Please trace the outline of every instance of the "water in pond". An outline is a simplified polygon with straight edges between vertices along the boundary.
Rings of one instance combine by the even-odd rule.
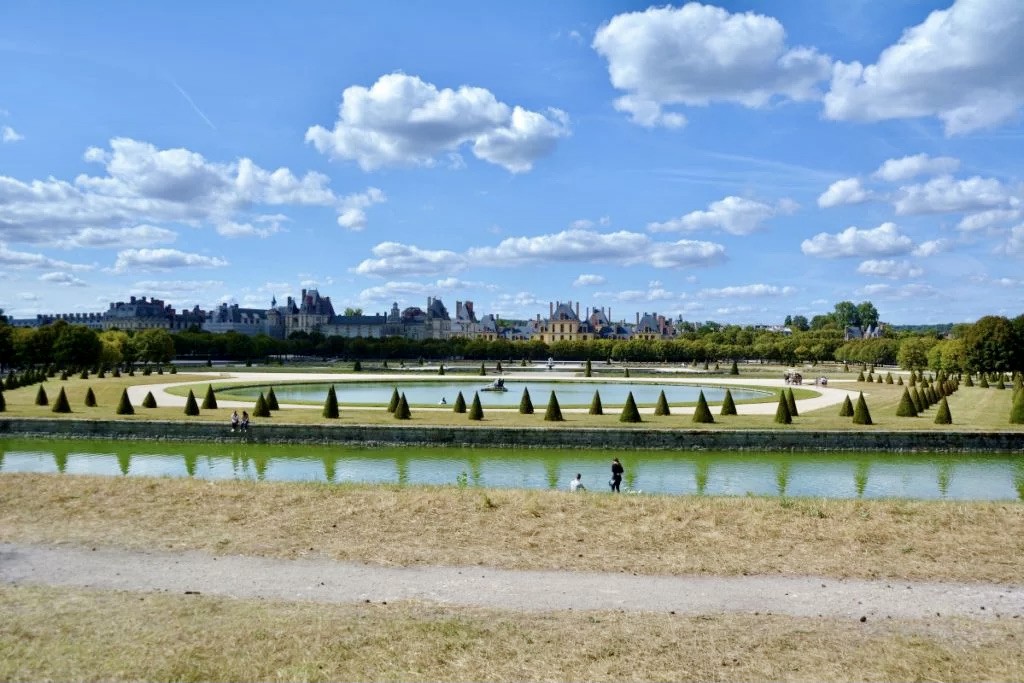
[[[339,403],[387,405],[395,388],[412,404],[436,405],[444,398],[447,404],[453,404],[460,390],[468,404],[477,391],[484,407],[514,407],[519,405],[525,387],[535,405],[546,405],[551,392],[555,392],[561,406],[588,406],[597,390],[605,406],[622,406],[631,391],[637,404],[654,404],[663,390],[670,405],[696,402],[701,390],[709,403],[720,403],[724,398],[726,387],[655,383],[622,383],[595,381],[560,382],[515,378],[505,379],[505,392],[483,391],[494,382],[493,378],[484,377],[477,380],[453,380],[419,381],[404,379],[393,382],[356,382],[334,383]],[[279,402],[302,402],[323,403],[330,383],[272,385]],[[218,398],[255,400],[258,392],[268,387],[221,388],[217,392]],[[772,392],[743,388],[730,388],[735,402],[772,396]]]
[[[0,472],[34,472],[123,476],[156,476],[263,480],[453,485],[564,490],[578,471],[591,491],[607,491],[611,453],[595,450],[485,449],[453,448],[362,448],[342,447],[148,443],[103,441],[0,440]],[[1024,457],[1006,454],[947,454],[702,452],[616,451],[625,466],[624,488],[647,493],[852,498],[890,498],[970,500],[1024,500]]]

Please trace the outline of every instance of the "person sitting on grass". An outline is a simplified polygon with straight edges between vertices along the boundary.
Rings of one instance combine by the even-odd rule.
[[[247,411],[243,411],[241,422],[241,432],[248,432],[249,422],[249,415]]]
[[[231,432],[236,432],[239,427],[239,417],[236,409],[232,414],[230,421],[231,427]]]
[[[571,482],[569,488],[570,488],[570,492],[585,491],[586,489],[581,480],[581,474],[577,473],[576,477]]]

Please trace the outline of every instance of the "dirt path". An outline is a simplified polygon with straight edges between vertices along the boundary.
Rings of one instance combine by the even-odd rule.
[[[235,556],[214,556],[197,552],[175,553],[0,543],[0,581],[9,584],[36,584],[136,591],[213,595],[238,598],[331,603],[418,600],[465,606],[478,606],[531,611],[558,610],[620,610],[630,612],[673,612],[679,614],[756,613],[811,617],[820,616],[859,619],[920,619],[936,616],[987,619],[1024,619],[1024,587],[989,584],[845,580],[814,577],[768,576],[726,577],[672,577],[550,571],[513,571],[474,567],[433,567],[393,568],[343,563],[326,560],[284,560]]]

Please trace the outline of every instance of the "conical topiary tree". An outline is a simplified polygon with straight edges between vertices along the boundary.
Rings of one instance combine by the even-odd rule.
[[[978,387],[982,388],[989,388],[990,386],[986,373],[981,373],[980,377],[981,377]]]
[[[630,372],[628,367],[624,368],[624,377],[628,378],[629,376],[630,378]]]
[[[156,408],[157,404],[153,395],[151,391],[149,391],[143,400],[141,405],[146,408]]]
[[[184,414],[188,416],[197,416],[200,414],[200,410],[192,390],[189,390],[184,410]]]
[[[862,393],[860,393],[854,408],[852,420],[854,424],[865,425],[869,425],[873,424],[868,407]]]
[[[1016,393],[1012,402],[1009,420],[1010,424],[1024,424],[1024,390],[1023,390]]]
[[[483,419],[484,415],[478,392],[475,392],[473,400],[469,412],[468,419],[478,421]]]
[[[254,417],[268,418],[272,416],[266,402],[265,396],[261,390],[254,405],[253,412]]]
[[[51,409],[53,413],[71,413],[72,411],[63,387],[61,387],[58,396]]]
[[[595,393],[591,403],[588,413],[591,415],[603,415],[603,409],[602,402],[600,396],[599,391],[595,390]]]
[[[629,392],[621,413],[619,419],[620,422],[629,423],[637,423],[642,422],[642,420],[633,396],[631,391]]]
[[[972,377],[970,373],[969,372],[966,376],[964,383],[966,387],[975,387]]]
[[[271,411],[280,410],[279,404],[273,387],[270,387],[266,399],[268,407]]]
[[[839,416],[844,417],[851,417],[854,412],[854,408],[848,394],[844,399],[840,409]]]
[[[4,397],[2,388],[0,388],[0,412],[5,412],[6,410],[6,402]]]
[[[780,424],[792,424],[792,416],[789,409],[789,404],[785,392],[781,392],[774,419],[774,422]]]
[[[947,400],[944,395],[941,400],[934,420],[935,424],[952,424],[952,419]]]
[[[1002,374],[1000,374],[995,387],[999,390],[1005,390],[1006,386],[1004,379]]]
[[[534,414],[534,407],[527,387],[524,387],[523,393],[519,405],[519,414]]]
[[[411,419],[411,411],[404,392],[403,392],[400,397],[399,403],[394,413],[396,419],[406,420]]]
[[[387,409],[388,412],[393,414],[397,408],[400,402],[400,396],[398,392],[397,387],[395,387],[391,396]]]
[[[892,385],[894,382],[891,372],[887,372],[884,379],[884,383]]]
[[[720,411],[720,416],[726,416],[737,415],[737,409],[733,398],[731,394],[731,390],[727,388]]]
[[[201,406],[203,410],[212,409],[214,410],[218,408],[216,397],[211,384],[209,384]]]
[[[84,401],[85,406],[90,407],[96,407],[97,403],[95,395],[91,387],[88,386]]]
[[[900,417],[917,417],[918,413],[908,390],[905,389],[898,405],[896,415]]]
[[[502,364],[500,360],[499,359],[496,363],[495,370],[498,374],[502,374],[503,372],[503,368]]]
[[[563,421],[563,417],[560,408],[555,392],[552,389],[544,416],[544,421]]]
[[[439,366],[438,374],[441,376],[445,375],[445,368],[442,362]]]
[[[590,359],[586,359],[585,365],[584,376],[588,378],[592,376],[592,368]]]
[[[896,385],[901,386],[905,385],[904,384],[904,382],[902,376],[900,376],[897,378]]]
[[[792,388],[789,388],[786,393],[786,397],[788,409],[791,417],[792,418],[798,417],[799,415],[795,398]]]
[[[479,375],[484,376],[488,373],[486,373],[485,363],[481,362],[480,368]]]
[[[353,366],[353,372],[361,372],[362,370],[361,360],[355,360]]]
[[[654,414],[658,416],[665,416],[670,415],[670,409],[663,389],[660,393],[655,407]]]
[[[134,415],[134,410],[128,395],[127,389],[123,389],[119,402],[115,412],[119,415]]]
[[[733,360],[730,368],[729,373],[731,375],[740,375],[737,363],[735,360]]]
[[[714,419],[709,408],[702,390],[699,393],[698,399],[692,419],[693,422],[698,423],[714,423]]]
[[[40,406],[47,406],[49,402],[47,394],[43,386],[41,384],[36,395],[35,401],[35,405]]]
[[[862,370],[858,375],[857,380],[859,382],[864,382],[866,379],[864,374]]]
[[[329,419],[337,419],[340,415],[335,387],[331,385],[327,393],[322,411],[322,417]]]
[[[459,391],[455,400],[453,408],[453,412],[462,414],[467,412],[467,408],[465,399],[461,391]]]

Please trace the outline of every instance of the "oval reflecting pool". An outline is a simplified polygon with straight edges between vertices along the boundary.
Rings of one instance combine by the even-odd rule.
[[[664,494],[748,495],[843,498],[893,498],[965,500],[1024,500],[1024,457],[1008,454],[950,454],[694,452],[436,448],[353,448],[347,447],[160,443],[0,439],[0,472],[28,472],[130,476],[156,476],[283,481],[355,482],[547,489],[565,489],[577,472],[592,491],[607,491],[611,457],[619,456],[625,467],[624,490]]]
[[[628,393],[632,392],[636,403],[653,405],[663,390],[670,405],[696,402],[701,390],[709,403],[720,403],[724,398],[726,387],[660,383],[639,383],[551,381],[509,378],[504,381],[504,391],[491,391],[494,380],[485,377],[478,380],[442,380],[432,381],[398,380],[394,382],[366,382],[279,384],[272,385],[278,401],[284,403],[323,403],[330,386],[334,385],[339,403],[353,405],[387,405],[395,389],[405,394],[409,403],[421,405],[453,404],[460,391],[468,404],[476,391],[484,407],[517,407],[521,401],[524,389],[528,389],[533,404],[545,405],[554,390],[561,407],[588,406],[598,391],[603,405],[620,406],[625,403]],[[261,386],[227,387],[216,390],[218,398],[246,400],[255,400],[260,391],[266,392],[271,384]],[[735,402],[773,397],[773,392],[741,387],[729,387]]]

